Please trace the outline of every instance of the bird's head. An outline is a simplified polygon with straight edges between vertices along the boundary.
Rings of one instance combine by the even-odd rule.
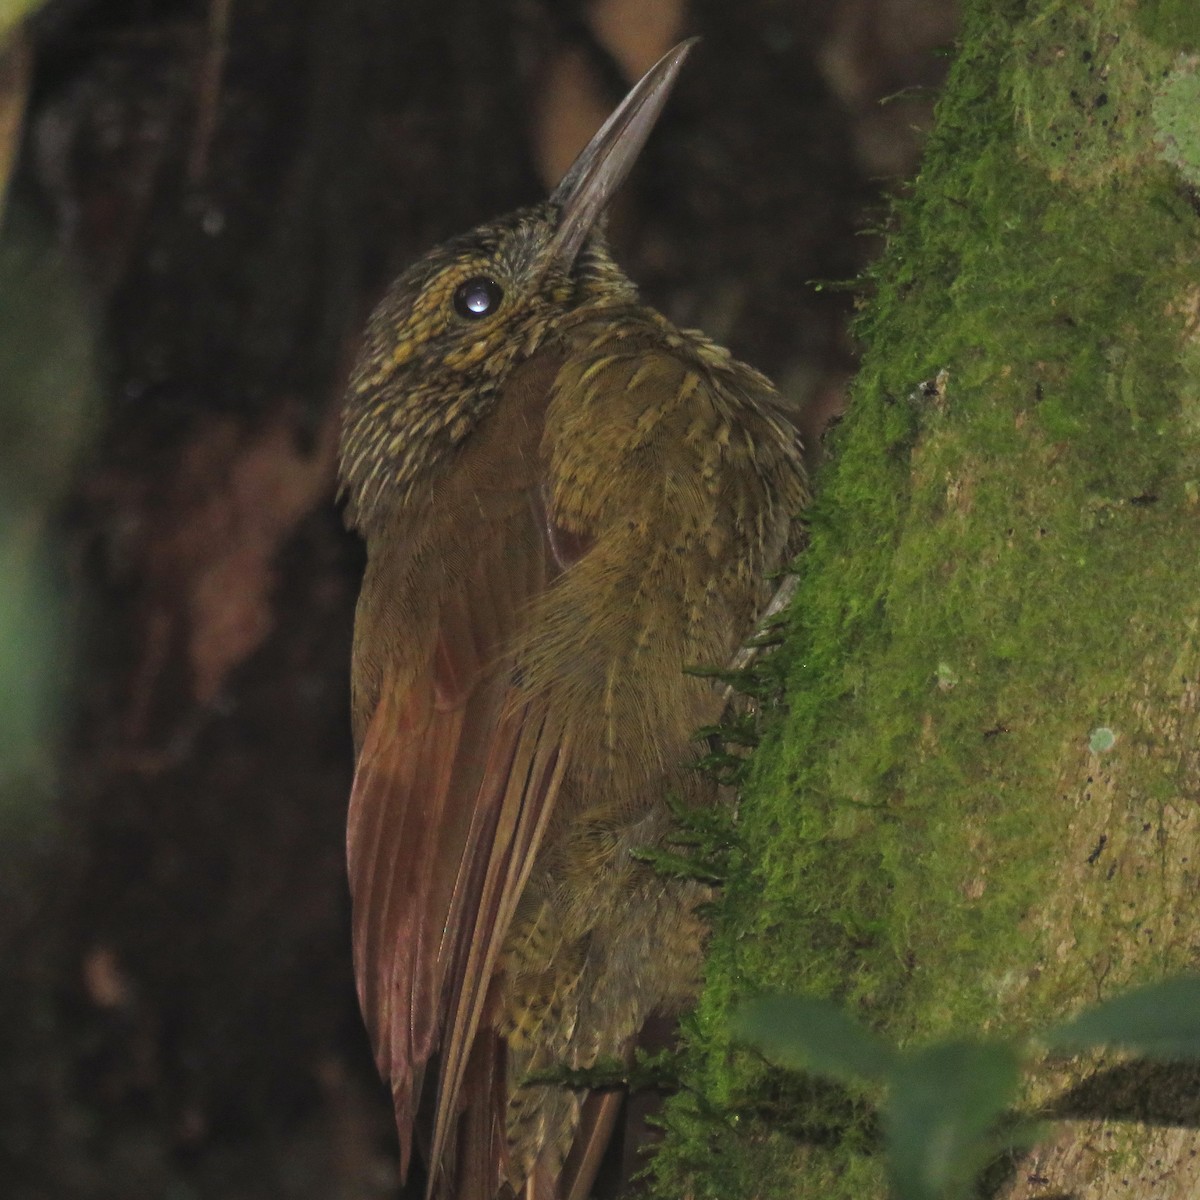
[[[546,202],[511,214],[442,244],[413,265],[392,285],[370,319],[351,380],[342,433],[339,475],[349,499],[348,516],[360,528],[376,514],[405,502],[418,483],[447,459],[489,411],[510,371],[534,353],[558,324],[582,307],[630,302],[636,291],[610,257],[599,224],[610,199],[628,173],[662,109],[694,40],[679,44],[644,75],[585,148]]]

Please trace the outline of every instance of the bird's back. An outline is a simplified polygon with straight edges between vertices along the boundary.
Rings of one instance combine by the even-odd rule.
[[[559,332],[563,358],[551,388],[542,447],[553,545],[573,547],[577,555],[537,601],[513,654],[525,688],[565,718],[559,737],[570,753],[554,817],[505,945],[503,1015],[516,1076],[626,1056],[647,1016],[685,1003],[696,982],[702,936],[694,908],[706,895],[697,885],[664,879],[637,855],[669,832],[668,796],[700,804],[713,801],[711,786],[693,770],[696,729],[717,719],[722,704],[709,685],[684,668],[726,665],[767,598],[764,575],[781,564],[805,492],[797,439],[768,381],[698,335],[680,332],[650,309],[631,305],[616,312],[580,315]],[[517,1158],[529,1162],[549,1144],[552,1164],[570,1146],[578,1098],[546,1087],[518,1090],[508,1118]],[[558,1111],[559,1128],[546,1133],[546,1109]]]
[[[591,1105],[579,1130],[581,1097],[551,1084],[521,1085],[526,1076],[625,1055],[652,1010],[677,1007],[694,985],[700,947],[697,886],[661,879],[636,856],[667,832],[669,793],[706,803],[706,786],[688,766],[693,731],[716,717],[720,702],[686,666],[726,664],[764,599],[764,573],[779,565],[804,486],[796,440],[767,381],[696,335],[681,334],[648,308],[576,314],[517,371],[495,411],[387,534],[387,554],[373,553],[360,607],[355,692],[363,743],[377,763],[357,788],[350,837],[358,954],[366,1009],[383,1068],[399,1086],[397,1111],[411,1117],[424,1099],[445,1195],[487,1196],[534,1181],[534,1195],[566,1194],[559,1177],[573,1141],[600,1143],[611,1105]],[[430,1059],[438,1061],[438,1087],[422,1078]],[[469,910],[482,894],[480,919]]]

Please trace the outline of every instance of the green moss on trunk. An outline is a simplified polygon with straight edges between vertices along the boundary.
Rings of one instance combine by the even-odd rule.
[[[973,1031],[1020,1033],[1128,985],[1192,966],[1200,933],[1189,850],[1196,851],[1200,773],[1196,752],[1200,625],[1200,219],[1186,169],[1200,115],[1192,52],[1200,46],[1200,8],[1192,4],[973,0],[921,174],[902,206],[859,330],[867,355],[818,492],[787,644],[788,704],[769,729],[742,804],[736,867],[720,906],[704,997],[687,1030],[688,1088],[672,1103],[656,1183],[662,1196],[870,1196],[882,1187],[870,1118],[843,1093],[779,1074],[727,1043],[726,1020],[738,999],[762,991],[805,991],[834,997],[902,1042]]]

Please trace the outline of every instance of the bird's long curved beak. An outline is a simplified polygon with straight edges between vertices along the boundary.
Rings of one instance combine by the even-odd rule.
[[[694,37],[678,44],[645,73],[578,156],[550,197],[558,209],[558,221],[551,245],[554,257],[566,267],[572,263],[585,239],[632,167],[659,117],[672,90],[684,61],[699,38]]]

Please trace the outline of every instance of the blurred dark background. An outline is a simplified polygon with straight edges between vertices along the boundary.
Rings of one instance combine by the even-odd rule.
[[[611,222],[617,255],[651,300],[678,322],[700,326],[781,383],[819,458],[821,430],[838,410],[855,355],[847,327],[855,296],[848,283],[876,249],[887,197],[913,170],[954,29],[954,0],[595,0],[27,0],[25,21],[0,26],[0,189],[7,188],[0,244],[0,1195],[11,1198],[383,1197],[395,1194],[390,1106],[369,1060],[352,992],[342,854],[349,762],[347,661],[361,547],[341,530],[332,484],[339,395],[361,323],[389,277],[433,242],[544,193],[638,73],[683,35],[704,36]]]

